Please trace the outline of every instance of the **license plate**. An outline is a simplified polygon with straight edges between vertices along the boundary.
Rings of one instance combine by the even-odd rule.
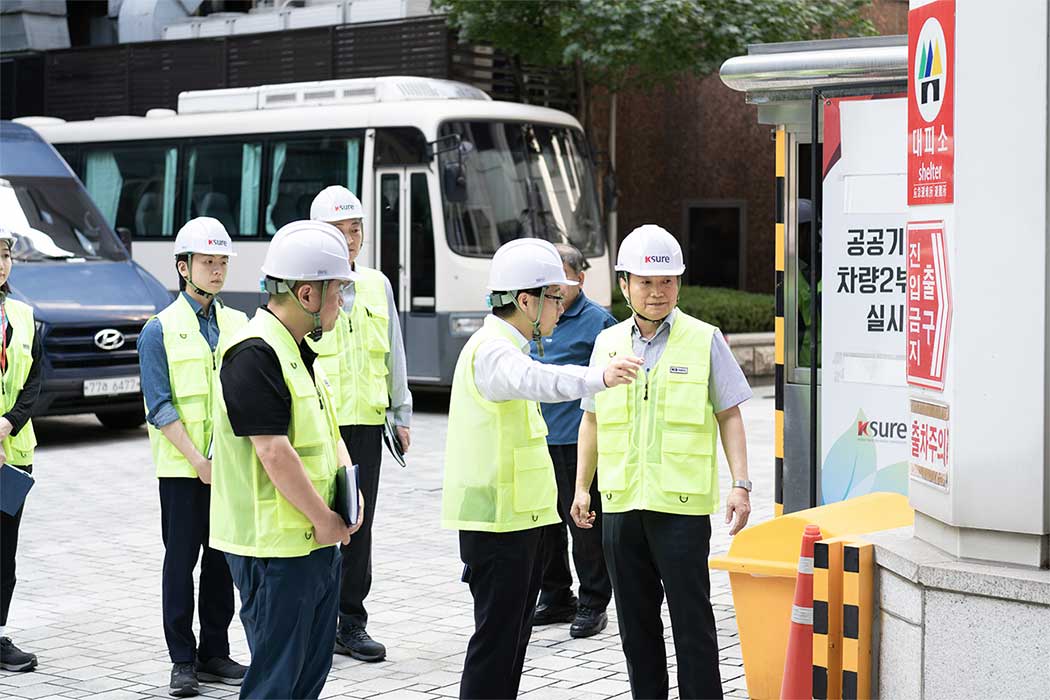
[[[140,392],[140,378],[137,376],[129,376],[104,379],[88,380],[84,381],[84,397],[105,396],[125,394]]]

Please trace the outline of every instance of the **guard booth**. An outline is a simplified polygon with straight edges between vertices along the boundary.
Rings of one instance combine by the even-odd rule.
[[[778,515],[879,491],[908,492],[908,397],[905,349],[906,270],[905,266],[907,115],[907,35],[868,38],[756,45],[745,55],[728,60],[721,68],[721,80],[756,106],[759,122],[771,126],[775,143],[776,233],[776,399],[776,511]],[[930,69],[942,57],[931,55]]]

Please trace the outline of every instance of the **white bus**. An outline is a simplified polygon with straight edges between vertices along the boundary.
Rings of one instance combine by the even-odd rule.
[[[235,242],[236,251],[223,299],[247,312],[260,302],[260,269],[268,240],[280,226],[307,217],[313,196],[326,185],[343,184],[359,195],[366,208],[366,241],[359,261],[382,270],[391,281],[402,319],[411,382],[418,385],[449,386],[458,352],[486,312],[485,289],[489,259],[500,244],[519,237],[540,237],[577,246],[597,271],[587,278],[586,294],[608,307],[611,287],[604,232],[597,202],[593,163],[579,121],[566,113],[546,108],[492,100],[483,92],[467,84],[411,77],[385,77],[188,92],[180,94],[178,110],[152,110],[144,117],[111,117],[79,122],[42,118],[25,119],[67,159],[110,224],[130,242],[134,259],[174,290],[177,282],[171,247],[174,234],[186,220],[209,215],[223,222]]]

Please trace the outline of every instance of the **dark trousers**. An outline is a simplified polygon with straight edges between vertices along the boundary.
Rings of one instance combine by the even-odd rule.
[[[162,538],[165,546],[162,581],[163,626],[170,657],[173,663],[189,663],[197,658],[206,659],[229,656],[228,629],[234,613],[233,586],[229,569],[223,553],[208,547],[209,532],[210,486],[195,478],[173,478],[163,477],[158,479],[161,509]],[[201,563],[198,600],[200,628],[200,644],[198,648],[193,632],[194,590],[193,573],[199,558]]]
[[[365,509],[362,527],[352,536],[350,545],[342,546],[342,578],[339,597],[339,625],[366,627],[368,616],[363,603],[370,590],[372,581],[372,526],[375,516],[380,474],[383,425],[341,426],[340,431],[351,457],[359,468],[359,486],[365,500]]]
[[[540,583],[539,550],[544,528],[534,528],[517,532],[501,533],[463,531],[459,533],[461,558],[465,565],[464,580],[469,584],[474,603],[475,631],[468,644],[460,686],[460,698],[503,699],[516,697],[532,627],[532,619]]]
[[[579,580],[579,605],[605,611],[612,596],[612,590],[602,548],[601,499],[596,477],[591,486],[591,506],[597,515],[593,528],[584,530],[576,526],[571,516],[571,507],[574,500],[577,459],[577,444],[549,445],[557,482],[558,496],[558,510],[563,522],[545,527],[541,549],[542,579],[539,603],[558,604],[568,600],[572,593],[572,576],[569,566],[566,528],[571,533],[573,560]]]
[[[338,583],[341,557],[338,546],[319,548],[306,556],[286,558],[259,558],[226,554],[242,603],[240,614],[251,653],[251,662],[240,689],[240,698],[264,699],[319,698],[331,666],[336,630],[332,623],[338,611]]]
[[[603,543],[614,590],[621,639],[626,659],[632,694],[635,698],[668,698],[668,675],[660,607],[666,592],[676,653],[680,697],[684,700],[722,698],[718,659],[718,643],[710,597],[708,562],[711,528],[709,516],[688,516],[636,510],[622,513],[606,513]]]
[[[0,511],[0,626],[5,626],[7,623],[10,606],[16,582],[16,556],[19,528],[24,508],[24,504],[14,516]],[[32,465],[16,467],[32,474]]]

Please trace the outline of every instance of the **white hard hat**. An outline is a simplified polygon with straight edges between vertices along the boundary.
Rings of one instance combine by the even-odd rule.
[[[352,280],[358,277],[350,268],[348,247],[344,237],[337,228],[327,223],[308,220],[290,222],[279,229],[268,246],[262,269],[264,274],[275,279],[293,281]]]
[[[174,246],[174,252],[176,256],[183,254],[201,254],[234,256],[231,239],[223,224],[215,218],[207,217],[197,217],[189,221],[181,227],[176,236]]]
[[[361,202],[350,190],[342,186],[334,185],[324,188],[314,199],[311,205],[310,214],[311,219],[319,221],[330,222],[352,219],[364,219],[364,211]]]
[[[577,286],[578,282],[567,280],[561,258],[554,245],[545,240],[530,238],[512,240],[504,244],[495,252],[492,261],[488,286],[488,291],[518,291],[553,285]]]
[[[685,270],[681,246],[672,234],[663,228],[653,224],[646,224],[634,229],[622,242],[619,249],[615,271],[644,276],[678,276],[683,274]]]
[[[13,246],[16,241],[16,237],[11,230],[4,226],[0,225],[0,241],[8,241],[9,246]]]

